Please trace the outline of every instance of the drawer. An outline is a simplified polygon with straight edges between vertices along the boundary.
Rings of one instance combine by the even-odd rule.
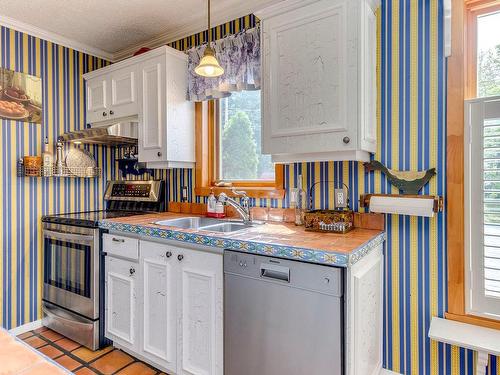
[[[103,251],[110,255],[114,255],[119,256],[125,258],[136,260],[139,258],[139,239],[133,238],[112,234],[103,234]]]

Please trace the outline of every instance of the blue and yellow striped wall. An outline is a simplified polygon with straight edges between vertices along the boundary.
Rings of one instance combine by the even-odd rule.
[[[42,281],[42,256],[41,215],[69,211],[97,209],[102,205],[103,190],[106,179],[114,177],[114,163],[111,151],[101,147],[89,147],[106,177],[97,179],[16,178],[16,160],[25,155],[40,155],[45,136],[53,147],[56,137],[65,131],[79,129],[84,125],[85,95],[82,73],[107,65],[106,61],[1,26],[0,49],[0,66],[9,69],[42,77],[43,101],[43,125],[3,120],[0,124],[0,210],[1,214],[0,223],[0,326],[11,328],[39,319]]]

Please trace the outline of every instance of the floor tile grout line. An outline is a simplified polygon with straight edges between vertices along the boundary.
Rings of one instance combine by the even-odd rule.
[[[55,360],[64,356],[65,355],[74,360],[80,365],[70,372],[74,373],[85,368],[94,372],[98,375],[106,375],[91,365],[103,357],[115,351],[119,351],[131,357],[132,361],[113,372],[114,375],[119,373],[119,372],[136,363],[142,364],[154,371],[155,371],[155,375],[158,375],[163,373],[168,375],[168,373],[153,367],[153,366],[131,355],[120,349],[113,347],[109,351],[105,352],[89,361],[85,361],[81,358],[72,353],[72,352],[85,346],[81,345],[70,351],[58,345],[57,341],[64,339],[72,340],[64,336],[54,341],[44,336],[42,333],[50,329],[47,329],[39,332],[29,331],[32,335],[19,340],[25,341],[30,338],[37,337],[46,343],[38,348],[32,348],[37,351],[43,347],[49,346],[60,351],[63,354],[50,359],[56,362]]]
[[[83,367],[87,368],[95,372],[99,375],[104,375],[104,374],[97,370],[89,367],[89,362],[85,362],[81,359],[64,348],[58,345],[57,346],[57,341],[61,340],[62,338],[56,341],[53,341],[45,337],[39,333],[33,331],[34,335],[40,338],[46,342],[53,347],[61,351],[63,354],[57,357],[58,358],[63,357],[61,356],[66,355],[74,360],[76,360],[81,366],[77,367],[74,371],[78,371],[77,370],[82,368]],[[72,350],[74,350],[78,349],[82,347],[82,345],[80,345],[80,346],[74,349]],[[34,349],[38,351],[38,348]],[[32,337],[34,336],[29,336]],[[62,337],[65,338],[67,337]]]

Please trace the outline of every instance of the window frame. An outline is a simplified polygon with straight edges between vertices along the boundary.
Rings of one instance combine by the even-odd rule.
[[[451,54],[448,60],[447,99],[447,167],[446,171],[447,189],[447,224],[448,306],[445,316],[448,319],[490,328],[500,329],[500,321],[466,313],[465,257],[467,256],[465,244],[465,228],[464,173],[465,123],[464,119],[465,99],[471,99],[471,95],[475,95],[477,88],[477,63],[476,59],[477,51],[474,41],[476,37],[477,17],[490,12],[498,3],[491,0],[469,0],[453,2],[452,10],[451,39],[452,37]]]
[[[284,198],[285,194],[283,183],[283,165],[279,164],[275,164],[275,180],[259,181],[252,180],[246,181],[238,181],[232,182],[232,187],[222,187],[216,186],[218,173],[217,173],[219,153],[218,150],[219,139],[218,135],[219,107],[218,100],[212,100],[204,102],[199,102],[195,103],[195,137],[196,143],[195,194],[201,196],[207,196],[213,190],[216,195],[222,192],[232,196],[231,188],[235,187],[246,191],[249,197],[256,198],[273,198],[280,199]]]

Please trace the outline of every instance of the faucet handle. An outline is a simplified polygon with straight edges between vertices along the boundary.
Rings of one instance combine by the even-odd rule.
[[[234,188],[232,188],[232,193],[238,196],[248,197],[246,191],[241,190],[237,190]]]

